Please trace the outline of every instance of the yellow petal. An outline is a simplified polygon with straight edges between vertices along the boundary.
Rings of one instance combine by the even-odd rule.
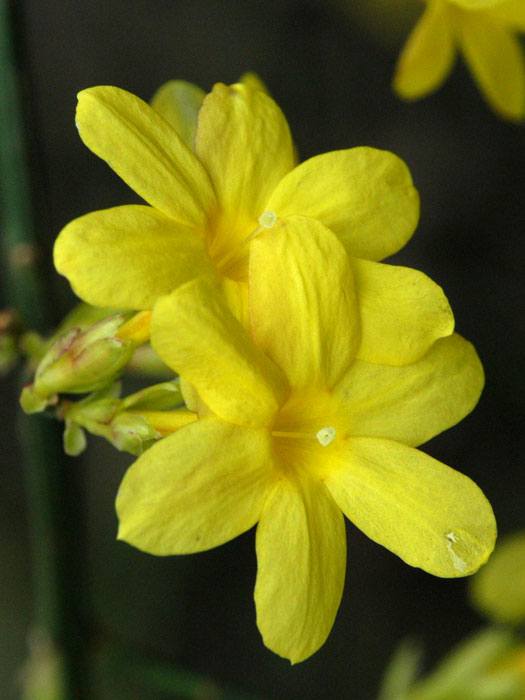
[[[449,0],[454,4],[466,10],[485,10],[494,8],[505,3],[505,0]]]
[[[273,193],[266,208],[279,216],[302,215],[318,220],[337,234],[351,255],[368,259],[378,260],[392,254],[405,245],[416,227],[419,215],[419,200],[408,169],[402,160],[390,152],[366,147],[326,153],[312,158],[299,165],[282,180]]]
[[[525,619],[525,532],[521,531],[499,540],[495,551],[488,564],[471,580],[471,593],[474,603],[487,615],[497,623],[522,623]]]
[[[477,13],[463,13],[460,18],[460,38],[463,54],[484,97],[494,110],[502,117],[511,120],[522,120],[525,116],[525,60],[518,38],[487,16]]]
[[[137,97],[116,87],[101,86],[87,89],[79,93],[76,121],[82,140],[94,153],[106,161],[115,172],[133,189],[150,204],[172,218],[185,224],[201,228],[205,226],[208,214],[215,206],[215,197],[208,177],[202,165],[182,141],[170,124],[153,109]]]
[[[156,92],[151,101],[151,107],[165,118],[171,125],[188,148],[194,150],[198,113],[205,95],[204,91],[196,85],[182,80],[172,80],[162,85]]]
[[[356,361],[336,388],[336,393],[343,405],[350,435],[386,438],[414,446],[422,444],[444,430],[456,424],[472,410],[477,402],[484,383],[483,369],[473,346],[458,335],[454,334],[435,343],[424,357],[417,362],[401,367],[393,367]]]
[[[287,388],[279,370],[254,344],[243,327],[227,307],[218,286],[205,279],[197,279],[179,288],[172,294],[159,300],[155,307],[152,318],[151,337],[152,346],[162,360],[194,386],[199,396],[212,411],[225,420],[247,426],[267,425],[272,419],[284,399]]]
[[[251,245],[249,283],[251,330],[256,342],[285,372],[292,387],[329,388],[338,381],[354,358],[359,341],[359,324],[353,277],[346,252],[332,232],[316,221],[300,217],[293,217],[279,223],[256,238]]]
[[[490,8],[488,12],[491,16],[512,28],[521,31],[525,31],[525,3],[521,0],[505,0],[495,6]]]
[[[336,502],[350,520],[369,537],[397,555],[407,563],[440,577],[458,577],[473,573],[485,562],[493,549],[496,536],[496,526],[491,506],[479,488],[469,478],[415,449],[393,441],[368,438],[349,438],[343,445],[325,482]]]
[[[204,100],[199,116],[196,140],[196,152],[209,173],[219,200],[220,214],[224,221],[222,225],[232,235],[234,230],[252,226],[263,212],[269,196],[279,181],[294,165],[294,154],[290,133],[285,117],[275,102],[264,93],[242,84],[229,85],[217,84]]]
[[[253,90],[257,90],[263,92],[268,95],[271,95],[267,87],[260,77],[255,72],[249,71],[243,74],[240,79],[239,82]]]
[[[447,299],[442,289],[423,273],[413,269],[352,258],[351,262],[354,273],[359,304],[361,312],[362,342],[357,354],[360,359],[381,364],[401,365],[416,361],[424,355],[436,339],[450,335],[454,329],[454,318]]]
[[[117,308],[146,309],[151,308],[157,298],[170,292],[179,285],[192,278],[207,273],[212,274],[212,268],[202,240],[194,230],[176,222],[150,207],[135,205],[129,205],[90,213],[72,221],[61,232],[55,244],[54,260],[57,270],[67,277],[77,295],[89,303],[98,306],[111,306]]]
[[[455,55],[454,37],[450,10],[442,0],[431,0],[409,37],[399,58],[393,83],[393,88],[400,97],[408,100],[417,99],[426,95],[439,88],[451,70]]]
[[[170,436],[159,441],[139,458],[125,474],[117,495],[116,506],[120,524],[118,538],[144,551],[158,555],[184,554],[210,549],[230,540],[249,529],[258,521],[272,475],[272,460],[269,439],[266,431],[254,430],[225,423],[214,418],[205,418],[187,426]]]
[[[258,569],[255,596],[258,626],[266,646],[276,653],[296,663],[306,659],[321,647],[330,632],[340,603],[345,575],[346,543],[344,519],[321,483],[304,478],[300,481],[284,479],[278,482],[266,503],[257,528],[256,543]]]

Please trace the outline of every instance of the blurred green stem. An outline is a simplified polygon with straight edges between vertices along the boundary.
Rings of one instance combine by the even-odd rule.
[[[80,654],[81,629],[77,618],[79,607],[77,603],[78,577],[74,554],[78,549],[78,542],[74,546],[70,524],[76,520],[67,516],[75,501],[71,471],[66,471],[57,424],[44,418],[26,417],[20,413],[19,429],[26,476],[27,499],[33,549],[34,625],[55,644],[63,658],[65,696],[67,700],[85,697],[85,685],[80,676],[82,667]],[[38,257],[31,206],[31,192],[23,117],[18,80],[19,67],[15,61],[15,44],[13,40],[12,8],[7,0],[0,0],[0,210],[2,226],[2,252],[4,257],[5,289],[10,304],[17,309],[26,327],[43,332],[50,330],[47,305],[50,295],[43,285],[37,269]]]

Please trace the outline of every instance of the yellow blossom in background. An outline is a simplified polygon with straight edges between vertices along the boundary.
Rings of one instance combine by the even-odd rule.
[[[433,670],[421,677],[422,663],[422,648],[409,639],[400,644],[386,670],[378,700],[525,700],[525,650],[518,636],[504,627],[487,627],[476,631],[451,648]]]
[[[406,165],[394,154],[372,148],[360,147],[323,154],[296,165],[295,150],[285,116],[253,75],[247,75],[242,83],[231,86],[217,84],[206,97],[198,87],[177,80],[167,84],[156,93],[152,106],[116,87],[96,87],[80,92],[76,121],[81,137],[91,150],[101,157],[151,206],[128,205],[90,213],[66,225],[55,245],[56,269],[67,277],[78,296],[90,304],[140,310],[152,309],[157,300],[188,280],[205,275],[219,280],[239,318],[245,315],[249,245],[254,238],[277,221],[286,221],[290,231],[298,215],[319,223],[336,234],[352,258],[360,306],[368,309],[359,354],[366,360],[390,363],[412,362],[422,356],[436,339],[453,333],[453,316],[441,289],[421,272],[374,262],[398,251],[412,235],[419,216],[419,199]]]
[[[495,552],[489,563],[476,576],[471,582],[470,592],[473,603],[485,614],[497,623],[522,624],[525,620],[525,532],[521,531],[505,537],[499,541]]]
[[[451,71],[457,50],[462,54],[486,100],[495,112],[504,118],[512,120],[522,120],[525,116],[525,58],[516,32],[525,31],[525,2],[521,0],[426,0],[426,8],[411,34],[400,56],[394,80],[394,88],[401,97],[410,100],[422,98],[440,87]]]
[[[257,524],[256,545],[258,567],[255,595],[258,626],[267,647],[295,663],[306,659],[323,644],[332,627],[342,594],[346,567],[346,540],[343,514],[372,539],[391,550],[409,564],[444,578],[472,574],[492,552],[496,533],[493,510],[473,481],[414,448],[462,419],[476,404],[483,384],[483,372],[473,346],[456,334],[438,340],[418,362],[402,366],[375,364],[358,359],[367,310],[357,303],[355,272],[341,242],[321,224],[310,218],[291,216],[260,233],[251,243],[249,278],[249,329],[237,320],[218,291],[217,282],[205,276],[188,282],[158,301],[152,315],[152,343],[159,356],[195,388],[195,402],[182,429],[178,410],[174,432],[154,445],[127,471],[118,493],[119,538],[154,555],[186,554],[206,550],[227,542]]]

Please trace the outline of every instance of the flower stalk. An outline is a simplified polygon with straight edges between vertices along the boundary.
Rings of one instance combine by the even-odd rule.
[[[65,697],[81,699],[88,691],[83,680],[81,650],[81,626],[78,619],[78,569],[71,540],[71,521],[68,517],[68,504],[78,502],[72,493],[75,489],[71,472],[67,470],[62,456],[58,426],[52,422],[21,415],[18,425],[25,469],[28,507],[32,541],[34,610],[33,623],[59,650],[64,660],[63,683]],[[22,111],[18,89],[12,37],[12,19],[8,0],[0,0],[0,161],[0,209],[2,213],[2,253],[5,259],[6,278],[5,287],[9,302],[18,312],[25,327],[44,332],[50,328],[49,310],[44,302],[48,297],[37,268],[38,256],[31,207],[31,192]]]

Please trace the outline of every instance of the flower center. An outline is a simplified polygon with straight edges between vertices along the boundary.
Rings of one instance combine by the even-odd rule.
[[[307,472],[312,475],[322,476],[330,468],[337,456],[341,441],[347,432],[345,423],[342,419],[340,406],[338,401],[331,392],[318,388],[294,390],[275,418],[271,431],[273,450],[278,468],[284,472]]]
[[[273,211],[269,210],[264,212],[261,215],[258,220],[260,227],[268,229],[273,227],[277,221],[277,214]],[[248,240],[254,236],[252,232]]]
[[[239,280],[243,279],[246,274],[247,260],[250,242],[256,237],[262,233],[274,227],[278,221],[277,215],[274,211],[267,210],[260,215],[257,221],[258,225],[247,235],[238,237],[230,231],[226,232],[228,237],[224,235],[219,235],[218,239],[213,242],[210,249],[210,254],[217,268],[223,275],[232,279]]]
[[[336,436],[336,429],[330,425],[322,428],[314,434],[310,433],[306,433],[285,431],[272,431],[272,435],[275,437],[284,438],[290,438],[311,440],[316,439],[321,446],[325,447],[332,443]]]

